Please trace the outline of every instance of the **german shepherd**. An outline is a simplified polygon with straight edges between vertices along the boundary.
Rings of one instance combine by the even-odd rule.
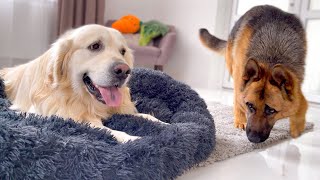
[[[254,143],[259,143],[265,141],[269,136],[272,128],[277,120],[288,117],[290,118],[290,133],[293,138],[297,137],[304,131],[305,125],[305,116],[308,105],[306,100],[301,90],[301,86],[304,76],[304,70],[306,51],[306,38],[304,29],[300,21],[295,15],[287,13],[273,6],[266,5],[254,7],[244,14],[235,24],[229,36],[228,41],[222,40],[212,35],[205,29],[199,29],[200,41],[208,48],[225,56],[227,67],[234,80],[234,127],[246,130],[246,134],[249,140]]]

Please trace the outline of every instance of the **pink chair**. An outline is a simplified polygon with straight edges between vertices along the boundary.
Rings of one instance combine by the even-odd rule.
[[[150,43],[146,46],[139,46],[138,43],[139,38],[140,34],[139,33],[133,34],[124,34],[129,46],[134,52],[133,51],[136,65],[137,64],[146,65],[153,65],[155,70],[158,70],[163,71],[163,67],[168,61],[172,53],[173,49],[175,45],[176,37],[176,32],[174,27],[168,24],[169,28],[169,32],[163,37],[159,37],[155,39]],[[107,27],[111,27],[111,24],[115,21],[113,20],[109,20],[106,24]]]

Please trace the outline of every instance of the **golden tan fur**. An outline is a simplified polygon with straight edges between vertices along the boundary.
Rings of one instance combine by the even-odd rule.
[[[227,68],[234,79],[234,117],[235,115],[234,125],[236,128],[245,129],[247,124],[247,111],[246,102],[254,102],[258,109],[263,109],[264,105],[267,104],[279,112],[274,117],[266,119],[269,122],[260,122],[264,118],[263,111],[261,111],[255,115],[252,119],[259,119],[260,121],[252,121],[252,127],[256,127],[257,130],[266,124],[273,126],[276,121],[286,117],[290,117],[290,131],[292,137],[298,137],[303,132],[305,125],[305,115],[307,108],[307,103],[301,91],[301,83],[294,73],[282,65],[277,65],[271,68],[269,68],[267,64],[262,63],[258,63],[259,71],[265,73],[258,75],[261,76],[258,81],[250,82],[244,87],[243,81],[245,80],[243,76],[246,70],[246,65],[248,62],[248,57],[246,56],[248,49],[252,31],[247,25],[242,30],[236,37],[234,41],[228,41],[226,47],[225,55]],[[275,71],[275,67],[281,67],[279,73],[286,73],[291,80],[287,82],[286,89],[281,90],[277,87],[270,84],[270,79],[274,79],[271,74]],[[263,89],[265,94],[263,99],[260,98],[260,90]],[[290,100],[288,96],[295,97]],[[287,94],[286,90],[291,92]]]
[[[102,124],[102,119],[107,118],[114,114],[138,114],[134,104],[131,100],[129,88],[123,85],[120,89],[123,97],[120,107],[109,107],[93,98],[86,88],[80,76],[85,71],[93,72],[98,71],[104,72],[101,66],[108,67],[112,61],[124,61],[131,69],[133,66],[133,56],[124,39],[116,30],[97,25],[88,25],[68,32],[57,40],[49,50],[39,57],[27,63],[11,68],[7,68],[0,71],[0,75],[4,79],[6,92],[8,97],[12,102],[14,108],[24,112],[32,112],[46,116],[56,115],[65,118],[71,118],[77,122],[88,123],[94,127],[105,128]],[[87,47],[91,43],[98,40],[104,42],[106,46],[102,52],[94,53],[88,52]],[[121,142],[138,138],[124,133],[108,129]],[[118,48],[125,48],[128,52],[122,57]],[[97,75],[97,80],[102,81],[108,77],[100,77],[101,73]],[[155,118],[142,114],[143,116],[155,121]]]
[[[305,125],[305,116],[308,106],[307,102],[301,90],[304,70],[303,66],[306,52],[306,41],[303,27],[297,18],[293,15],[284,12],[272,6],[258,6],[253,8],[240,18],[234,27],[227,42],[213,36],[205,29],[200,29],[200,39],[203,45],[220,54],[224,53],[227,68],[234,81],[234,125],[236,128],[245,129],[249,140],[253,142],[262,142],[267,139],[272,128],[277,120],[290,117],[290,133],[292,137],[297,137],[304,131]],[[291,24],[286,23],[290,19]]]
[[[243,90],[243,75],[246,71],[245,66],[248,61],[248,57],[246,56],[252,32],[252,30],[247,26],[245,26],[235,40],[236,45],[234,47],[232,43],[228,43],[226,54],[226,64],[228,69],[234,80],[234,92],[235,94],[234,99],[235,105],[234,110],[235,118],[234,125],[238,128],[245,129],[247,120],[246,113],[246,106],[245,102],[255,102],[255,106],[263,110],[264,105],[267,104],[279,112],[273,117],[268,119],[267,124],[273,125],[277,120],[289,117],[291,122],[290,127],[291,137],[298,137],[303,132],[305,125],[305,115],[307,108],[307,103],[301,91],[301,83],[293,72],[280,65],[275,65],[282,67],[281,71],[288,73],[291,80],[286,88],[291,90],[290,96],[296,97],[290,100],[285,90],[281,90],[273,85],[270,84],[270,80],[275,78],[271,76],[275,67],[269,68],[265,63],[258,63],[260,72],[264,72],[258,81],[249,83]],[[253,121],[253,126],[259,126],[264,116],[262,110],[253,117],[253,119],[260,119],[260,121]],[[264,89],[265,94],[263,99],[261,99],[259,94],[261,89]],[[237,57],[237,59],[233,61],[232,57]],[[263,128],[264,127],[259,127],[256,129]]]

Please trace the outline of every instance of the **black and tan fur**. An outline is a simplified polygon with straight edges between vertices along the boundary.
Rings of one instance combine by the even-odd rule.
[[[290,133],[293,138],[297,137],[304,131],[305,125],[305,115],[308,107],[307,102],[301,90],[301,86],[304,76],[304,70],[306,51],[306,40],[304,28],[299,20],[295,15],[287,13],[272,6],[266,5],[254,7],[244,14],[236,23],[231,32],[227,41],[222,40],[212,35],[205,29],[200,29],[200,39],[205,46],[214,51],[224,55],[226,60],[226,65],[234,80],[234,114],[235,118],[234,123],[235,127],[245,129],[249,140],[256,143],[265,141],[269,136],[271,130],[277,120],[290,117]]]

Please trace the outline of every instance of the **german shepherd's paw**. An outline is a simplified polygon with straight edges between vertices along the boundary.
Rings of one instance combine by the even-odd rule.
[[[234,123],[234,127],[244,130],[245,130],[246,126],[246,123],[240,122],[235,121]]]
[[[305,129],[305,125],[301,125],[299,126],[290,126],[290,134],[292,138],[296,138],[300,136],[304,130]]]
[[[291,129],[290,134],[292,138],[296,138],[300,136],[303,131],[296,130],[292,130]]]

